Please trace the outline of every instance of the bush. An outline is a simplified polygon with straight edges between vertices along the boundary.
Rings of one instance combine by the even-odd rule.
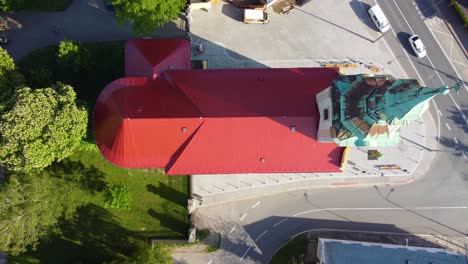
[[[104,207],[108,208],[117,209],[129,209],[130,207],[131,201],[131,197],[130,192],[127,186],[123,184],[116,184],[106,189],[105,196]]]
[[[451,3],[454,7],[457,12],[461,18],[464,24],[465,28],[468,27],[468,18],[456,0],[451,0]]]
[[[210,232],[208,229],[197,229],[196,234],[197,240],[201,241],[205,240],[208,236]]]

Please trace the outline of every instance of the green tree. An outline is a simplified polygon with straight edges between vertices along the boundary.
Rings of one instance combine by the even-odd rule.
[[[23,174],[20,178],[16,175],[10,176],[8,183],[3,186],[0,192],[0,249],[14,256],[26,251],[28,247],[36,247],[40,239],[49,234],[59,231],[57,224],[60,219],[71,219],[77,207],[86,202],[82,198],[81,190],[72,184],[61,179],[48,176],[46,170],[38,175],[31,176]]]
[[[88,50],[83,47],[79,42],[68,40],[64,40],[59,43],[58,58],[58,62],[65,66],[70,67],[74,72],[78,72],[81,67],[87,67],[89,63],[89,54]]]
[[[4,75],[5,73],[5,72],[14,70],[15,68],[14,60],[10,57],[7,51],[0,47],[0,75]],[[3,0],[0,0],[1,1]]]
[[[135,263],[156,264],[172,264],[173,262],[172,258],[171,257],[171,249],[166,245],[159,243],[155,243],[152,247],[147,249],[142,252],[136,257],[129,261],[122,262],[125,263]]]
[[[15,66],[14,61],[5,50],[0,47],[0,115],[6,107],[11,103],[11,99],[13,94],[16,87],[21,85],[24,81],[22,76],[19,72],[15,71]]]
[[[149,35],[157,28],[176,18],[187,2],[184,0],[107,0],[115,6],[117,20],[121,23],[127,22],[128,21],[133,23],[133,32],[138,35]]]
[[[0,11],[6,12],[9,11],[13,11],[11,0],[0,0]]]
[[[86,131],[87,121],[87,113],[85,109],[76,105],[76,94],[71,86],[58,83],[51,88],[33,90],[29,88],[22,88],[17,91],[11,109],[0,116],[0,162],[10,171],[29,173],[37,170],[41,170],[48,166],[54,161],[59,161],[69,156],[80,143]]]

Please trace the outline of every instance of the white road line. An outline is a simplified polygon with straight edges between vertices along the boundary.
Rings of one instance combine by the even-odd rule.
[[[415,34],[413,29],[411,27],[403,13],[395,1],[396,0],[392,0],[403,18],[410,29],[413,35]],[[455,105],[459,111],[463,118],[466,124],[468,125],[468,123],[463,113],[451,94],[449,92],[449,95]],[[439,78],[443,85],[445,85],[438,71],[432,62],[428,55],[425,57],[427,57],[435,72],[438,77]],[[450,59],[448,59],[447,55],[444,50],[445,49],[442,49],[440,44],[435,36],[433,35],[433,37],[437,42],[439,45],[439,47],[443,52],[450,64]],[[463,80],[459,75],[455,68],[451,63],[451,65],[460,80]],[[430,29],[428,28],[429,31],[433,34]],[[420,76],[416,69],[419,78]],[[468,90],[468,88],[464,88]]]
[[[251,248],[251,246],[249,246],[249,247],[245,252],[241,258],[240,261],[242,261],[246,255],[247,255]]]
[[[211,258],[207,264],[211,264],[212,262]]]
[[[439,48],[440,48],[454,70],[459,80],[463,80],[460,75],[459,73],[453,64],[451,58],[450,60],[445,50],[443,49],[441,44],[439,40],[435,35],[433,31],[432,32],[431,27],[430,29],[426,23],[426,27],[430,30],[429,31],[439,46]],[[441,13],[440,10],[436,4],[435,7],[439,13]],[[464,86],[466,91],[468,91],[468,87],[466,85],[462,85]],[[453,35],[452,37],[452,43],[453,41]]]
[[[446,126],[449,131],[451,131],[451,127],[447,124],[449,123],[445,123]]]
[[[439,114],[442,118],[444,116],[442,112],[439,110],[438,111]]]
[[[464,151],[462,154],[465,159],[467,159],[467,157]]]
[[[437,116],[437,142],[439,145],[440,141],[441,127],[441,123],[440,118],[441,117]],[[436,102],[435,104],[435,100],[431,100],[435,107],[437,112],[441,113],[441,112],[438,108]]]
[[[451,61],[466,67],[468,67],[468,65],[458,61],[452,59]]]
[[[454,140],[457,145],[459,143],[457,138],[455,137],[453,137]]]
[[[298,213],[292,216],[297,216],[309,213],[328,211],[360,211],[360,210],[365,211],[369,211],[390,210],[430,210],[439,209],[437,210],[446,209],[467,209],[468,207],[464,206],[459,206],[461,207],[412,207],[414,208],[408,207],[392,207],[370,208],[332,208],[318,209],[310,210]]]
[[[244,213],[240,219],[240,221],[243,221],[248,214],[246,212],[245,215]]]
[[[254,204],[251,208],[253,209],[257,207],[261,202],[259,200],[258,202]]]
[[[237,226],[234,226],[229,233],[231,233],[235,230]]]
[[[257,237],[254,241],[256,242],[269,231],[267,230],[264,231],[264,232]]]
[[[275,227],[288,220],[288,218],[286,218],[274,224],[273,227]]]

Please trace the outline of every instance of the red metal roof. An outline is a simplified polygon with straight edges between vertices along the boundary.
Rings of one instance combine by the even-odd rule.
[[[189,70],[190,66],[181,64],[179,68],[186,70],[166,70],[163,74],[159,73],[156,78],[125,78],[114,81],[105,88],[98,100],[94,115],[94,132],[99,149],[106,158],[119,166],[139,168],[165,167],[168,174],[251,173],[276,172],[327,172],[338,171],[343,150],[334,143],[320,143],[315,139],[319,116],[315,100],[315,95],[329,86],[337,76],[336,69],[317,68],[287,69],[193,70]],[[139,40],[132,44],[133,47],[140,47],[143,52],[150,52],[150,46],[158,45],[158,41],[152,41],[151,45],[139,45]],[[154,61],[160,61],[161,56],[148,59],[149,64],[154,65]]]

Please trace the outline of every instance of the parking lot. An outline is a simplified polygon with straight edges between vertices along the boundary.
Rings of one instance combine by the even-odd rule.
[[[192,16],[191,31],[196,41],[197,36],[203,41],[214,43],[225,48],[228,55],[238,60],[251,60],[271,67],[314,66],[314,61],[321,59],[332,59],[357,58],[371,61],[390,72],[396,77],[405,78],[405,74],[395,59],[387,44],[383,40],[382,35],[374,26],[367,14],[367,9],[371,6],[363,1],[351,0],[353,1],[332,0],[322,1],[314,0],[301,7],[297,7],[286,15],[277,14],[271,7],[267,9],[271,21],[267,24],[243,24],[243,10],[226,3],[220,3],[208,10],[194,10]],[[312,62],[308,66],[307,61]]]

